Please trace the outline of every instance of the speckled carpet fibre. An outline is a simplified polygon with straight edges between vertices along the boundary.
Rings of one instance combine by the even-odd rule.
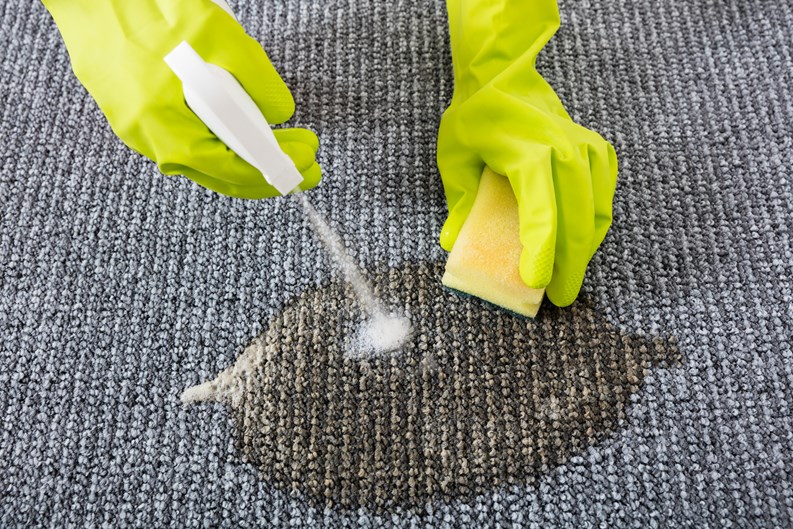
[[[793,93],[793,4],[788,0],[563,1],[561,30],[541,54],[538,66],[576,119],[614,143],[621,161],[613,228],[590,267],[579,302],[564,311],[545,304],[537,322],[522,320],[439,287],[445,255],[436,242],[446,208],[434,158],[438,123],[453,91],[445,11],[441,1],[240,0],[232,3],[248,31],[261,41],[294,94],[299,108],[293,123],[317,131],[325,181],[311,193],[312,201],[340,232],[377,292],[411,314],[416,331],[403,354],[364,361],[342,354],[357,309],[296,205],[283,199],[249,202],[214,195],[181,178],[166,177],[115,138],[98,109],[70,72],[67,53],[48,14],[37,1],[0,1],[0,527],[721,527],[790,527],[793,523],[793,251]],[[183,389],[212,379],[247,351],[262,357],[237,402],[181,405]]]

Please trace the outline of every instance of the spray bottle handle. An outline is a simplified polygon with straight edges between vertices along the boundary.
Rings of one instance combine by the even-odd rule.
[[[281,149],[269,124],[251,97],[231,74],[219,66],[205,62],[188,42],[182,41],[163,59],[182,82],[185,100],[190,108],[222,142],[242,158],[261,172],[266,181],[282,195],[288,194],[301,184],[304,179],[292,160]]]

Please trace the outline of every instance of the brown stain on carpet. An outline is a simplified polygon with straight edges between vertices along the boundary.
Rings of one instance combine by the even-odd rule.
[[[265,478],[288,492],[303,495],[316,504],[354,508],[362,506],[379,510],[395,506],[416,507],[432,499],[469,497],[507,485],[527,482],[618,429],[631,394],[637,392],[651,366],[678,364],[681,355],[673,341],[625,334],[601,317],[585,300],[563,310],[546,303],[537,321],[523,319],[444,289],[440,283],[442,265],[412,265],[368,277],[377,291],[393,307],[400,307],[410,313],[415,332],[404,352],[363,362],[345,356],[345,347],[361,314],[350,297],[338,283],[309,291],[287,307],[247,349],[260,348],[261,360],[246,377],[242,399],[231,406],[238,433],[237,446]]]

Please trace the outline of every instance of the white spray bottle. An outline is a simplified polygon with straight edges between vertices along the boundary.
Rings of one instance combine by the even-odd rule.
[[[204,61],[188,42],[182,41],[163,59],[182,82],[185,100],[190,108],[220,140],[238,155],[261,172],[266,181],[282,195],[287,195],[302,183],[303,178],[290,157],[285,154],[279,145],[268,122],[250,96],[231,73],[218,66]],[[213,1],[233,16],[232,10],[222,0]]]

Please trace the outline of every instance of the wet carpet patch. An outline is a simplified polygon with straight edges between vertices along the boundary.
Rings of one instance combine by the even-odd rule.
[[[361,361],[344,353],[362,314],[343,285],[334,283],[305,292],[269,323],[265,333],[253,340],[239,360],[213,383],[211,399],[228,403],[236,427],[238,448],[263,477],[285,491],[301,495],[320,505],[383,510],[394,506],[415,507],[434,499],[470,497],[504,486],[527,482],[618,429],[631,394],[638,392],[649,369],[679,363],[680,354],[674,340],[628,334],[607,322],[585,298],[565,310],[545,304],[537,321],[527,320],[442,288],[440,281],[443,265],[412,265],[371,274],[369,280],[389,306],[410,314],[415,333],[403,351]]]

